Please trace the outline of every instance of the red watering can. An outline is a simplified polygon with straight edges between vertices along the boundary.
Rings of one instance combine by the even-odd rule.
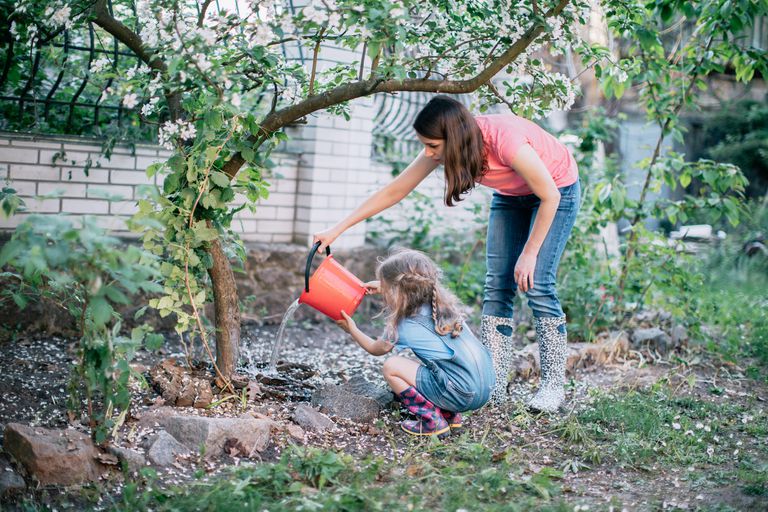
[[[366,292],[363,282],[335,260],[331,254],[330,247],[326,247],[326,257],[310,278],[310,269],[313,258],[322,242],[316,242],[311,249],[307,259],[305,273],[305,287],[299,298],[299,302],[310,306],[335,320],[342,320],[341,310],[344,310],[348,315],[352,316],[362,300]]]

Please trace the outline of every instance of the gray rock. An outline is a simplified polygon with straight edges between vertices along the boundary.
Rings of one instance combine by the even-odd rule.
[[[176,457],[180,455],[186,455],[190,453],[188,449],[170,434],[164,431],[160,431],[155,435],[151,436],[144,445],[147,449],[147,458],[152,465],[163,467],[170,465],[176,461]]]
[[[670,338],[662,329],[654,327],[655,328],[637,329],[633,332],[631,337],[632,345],[636,347],[652,349],[658,350],[662,354],[667,352],[670,347]]]
[[[689,338],[687,329],[683,325],[677,324],[672,327],[670,334],[672,345],[676,347],[686,343]]]
[[[231,445],[233,440],[249,456],[264,450],[269,442],[273,421],[253,418],[212,418],[196,416],[172,416],[164,418],[158,418],[159,422],[168,433],[189,449],[195,451],[203,450],[205,458],[209,459],[219,457],[223,452],[227,443]]]
[[[321,432],[328,430],[333,430],[337,428],[334,422],[324,414],[305,404],[301,404],[296,407],[292,416],[292,420],[305,429]]]
[[[14,458],[25,470],[30,475],[42,485],[69,485],[98,480],[102,469],[96,458],[99,453],[89,436],[73,429],[55,430],[29,426],[10,422],[6,427],[4,437],[4,450]]]
[[[108,451],[117,457],[120,462],[122,467],[130,473],[136,473],[140,469],[146,465],[147,461],[144,455],[138,451],[126,448],[115,446],[108,447]]]
[[[24,492],[26,489],[26,485],[24,479],[19,474],[14,471],[9,462],[4,456],[0,456],[0,498]]]
[[[393,394],[390,390],[381,387],[368,381],[362,376],[354,376],[340,386],[346,391],[358,395],[373,399],[383,407],[386,407],[392,403],[394,398]]]
[[[321,387],[314,392],[311,399],[312,405],[319,408],[321,412],[346,418],[359,422],[372,422],[378,414],[394,400],[391,391],[385,390],[367,381],[359,375],[340,385],[328,385]]]

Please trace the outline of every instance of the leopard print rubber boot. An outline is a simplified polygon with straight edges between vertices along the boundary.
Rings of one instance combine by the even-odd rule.
[[[541,374],[540,385],[538,392],[527,404],[528,408],[534,411],[551,413],[557,411],[564,401],[565,397],[565,392],[564,388],[567,353],[567,340],[566,321],[565,317],[551,317],[549,318],[535,318],[535,328],[537,340],[539,345]]]
[[[491,353],[496,379],[496,384],[489,400],[490,406],[499,406],[507,402],[507,387],[509,380],[509,374],[512,367],[513,350],[512,333],[514,329],[514,324],[512,318],[483,315],[481,325],[481,342]],[[509,327],[509,334],[500,331],[498,327]]]

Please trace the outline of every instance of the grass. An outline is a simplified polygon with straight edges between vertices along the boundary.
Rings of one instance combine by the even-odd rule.
[[[508,511],[541,510],[560,511],[571,510],[560,498],[560,471],[547,467],[528,477],[522,477],[519,467],[514,467],[503,458],[496,461],[488,448],[465,437],[454,443],[419,442],[418,454],[414,451],[398,464],[379,458],[356,460],[348,455],[318,449],[294,447],[286,451],[278,462],[236,468],[219,477],[185,486],[162,489],[153,485],[151,473],[143,486],[133,483],[126,486],[121,502],[114,504],[113,510],[121,511],[222,510],[321,510],[325,511],[394,510],[469,510]]]
[[[703,270],[707,276],[705,289],[701,294],[700,320],[710,328],[708,349],[720,353],[740,365],[746,357],[751,361],[746,370],[752,378],[768,378],[768,295],[768,257],[759,254],[750,258],[741,253],[741,244],[725,244],[708,256]],[[763,220],[762,230],[768,229],[768,209],[760,215]]]

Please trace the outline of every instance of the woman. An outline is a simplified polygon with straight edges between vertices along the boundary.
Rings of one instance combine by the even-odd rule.
[[[397,203],[407,195],[441,163],[444,167],[446,185],[444,198],[446,205],[452,206],[479,183],[494,189],[488,229],[486,253],[487,270],[482,313],[481,340],[492,354],[497,383],[490,402],[499,405],[506,401],[508,379],[512,361],[513,299],[518,288],[525,293],[533,313],[541,363],[541,380],[539,390],[527,405],[535,411],[555,412],[564,401],[566,349],[566,319],[556,293],[556,271],[566,242],[573,226],[580,202],[580,188],[576,163],[566,147],[536,124],[512,114],[473,116],[462,104],[448,97],[439,95],[433,98],[417,116],[413,126],[424,149],[404,171],[332,228],[314,235],[314,240],[321,242],[321,251],[347,229]]]

